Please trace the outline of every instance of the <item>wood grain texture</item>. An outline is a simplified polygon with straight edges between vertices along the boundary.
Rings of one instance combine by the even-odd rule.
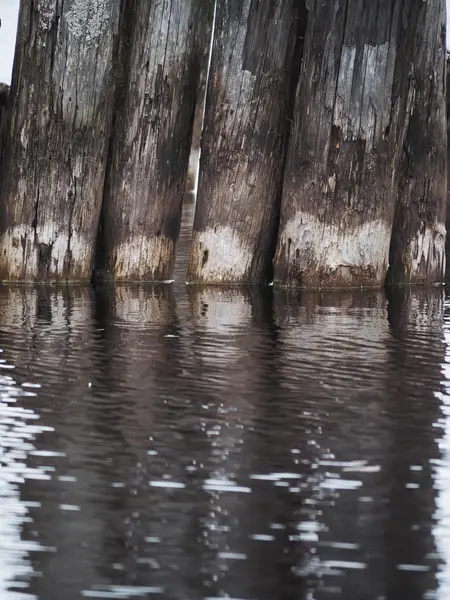
[[[113,104],[113,57],[117,37],[121,0],[22,0],[20,5],[18,37],[12,83],[10,115],[5,156],[2,162],[0,261],[0,279],[25,281],[90,280],[93,255],[101,206]]]
[[[446,98],[445,0],[435,0],[431,2],[420,3],[412,2],[404,6],[404,19],[409,25],[410,44],[404,59],[398,61],[398,76],[406,72],[409,79],[409,92],[411,96],[407,133],[403,145],[400,166],[400,183],[391,241],[389,281],[393,283],[427,284],[443,281],[445,274],[445,254],[447,195],[447,143]]]
[[[264,279],[270,259],[276,227],[284,161],[286,136],[289,128],[291,82],[298,74],[298,66],[293,59],[297,42],[297,56],[302,57],[298,41],[305,14],[304,2],[293,0],[275,0],[268,2],[253,0],[217,0],[215,29],[202,140],[197,203],[188,275],[188,281],[214,284],[259,282]]]
[[[7,127],[8,110],[9,100],[9,95],[10,89],[8,85],[0,82],[0,166],[1,164],[2,158],[5,152],[6,135]],[[1,167],[0,169],[0,177],[2,176]],[[0,181],[0,189],[1,187],[1,179]]]
[[[377,286],[383,284],[386,274],[398,179],[397,167],[406,129],[407,100],[409,91],[407,80],[400,89],[395,83],[396,56],[402,35],[408,35],[408,23],[402,23],[404,0],[310,0],[307,29],[300,78],[297,89],[294,125],[289,145],[284,181],[279,236],[274,268],[276,282],[283,285],[320,287]],[[411,0],[411,4],[420,4],[422,0]]]
[[[206,29],[212,16],[212,3],[208,0],[201,2],[194,0],[132,0],[127,7],[125,28],[128,32],[128,47],[123,52],[124,70],[123,92],[118,99],[104,202],[99,250],[99,269],[104,277],[118,280],[166,280],[172,277],[176,242],[179,234],[182,204],[188,165],[197,88],[204,51],[201,47]]]

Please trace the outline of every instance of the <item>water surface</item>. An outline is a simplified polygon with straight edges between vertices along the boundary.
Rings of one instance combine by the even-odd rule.
[[[450,310],[442,290],[401,291],[388,300],[383,293],[297,293],[187,289],[181,284],[163,287],[73,288],[0,287],[0,599],[161,598],[172,600],[227,598],[255,600],[277,599],[448,599],[450,595]]]

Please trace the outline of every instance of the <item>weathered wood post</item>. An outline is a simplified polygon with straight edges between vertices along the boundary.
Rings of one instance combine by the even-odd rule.
[[[4,152],[4,148],[6,137],[5,138],[7,119],[7,111],[9,96],[9,85],[0,82],[0,165],[1,163],[1,158]]]
[[[291,82],[296,80],[301,54],[301,33],[306,13],[305,3],[292,0],[274,0],[270,2],[254,2],[250,0],[217,0],[216,19],[202,140],[197,204],[188,276],[188,281],[210,283],[235,283],[258,282],[264,279],[270,258],[278,217],[277,200],[280,193],[285,151],[285,144],[289,123]],[[295,46],[298,61],[293,60]]]
[[[21,0],[15,60],[11,92],[9,123],[5,154],[2,163],[0,253],[0,279],[25,281],[82,280],[90,279],[102,195],[113,104],[113,60],[120,14],[120,0],[73,0],[62,3],[51,0]]]
[[[172,277],[176,241],[179,234],[182,204],[189,158],[197,86],[201,62],[203,31],[212,15],[212,1],[170,0],[166,2],[151,0],[133,0],[127,9],[128,49],[124,52],[125,78],[123,91],[119,96],[105,193],[101,227],[101,242],[99,246],[99,273],[116,280],[166,280]]]
[[[430,29],[429,38],[442,35],[436,28],[441,1],[432,3],[426,12],[421,0],[406,2],[399,0],[330,0],[310,3],[302,67],[297,91],[294,128],[290,140],[284,182],[279,236],[275,262],[275,280],[283,285],[329,286],[381,286],[386,277],[403,148],[408,125],[408,115],[413,87],[408,71],[414,62],[421,73],[426,60],[419,61],[414,45],[419,17],[427,20],[421,26],[424,32]],[[408,58],[400,51],[405,42],[412,53]]]
[[[400,184],[391,241],[389,280],[395,283],[432,283],[442,281],[445,274],[445,254],[447,199],[447,150],[446,95],[445,0],[423,3],[412,12],[417,21],[417,28],[410,54],[399,67],[406,71],[410,78],[411,105],[406,138],[403,145],[402,159],[400,163]]]
[[[447,52],[446,63],[446,117],[447,139],[447,202],[446,225],[446,270],[445,275],[447,281],[450,274],[450,178],[448,175],[450,160],[450,58]]]
[[[394,207],[395,186],[391,176],[397,153],[395,127],[391,127],[391,100],[401,1],[329,0],[311,3],[301,73],[297,91],[294,128],[291,135],[284,181],[279,237],[275,263],[275,281],[287,285],[326,286],[379,285],[384,279],[388,264],[388,255]]]

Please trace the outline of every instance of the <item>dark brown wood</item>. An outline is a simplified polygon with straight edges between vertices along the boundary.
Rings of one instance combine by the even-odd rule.
[[[406,11],[410,25],[417,21],[416,35],[412,38],[411,53],[398,63],[398,71],[406,71],[409,76],[410,109],[408,127],[400,164],[400,184],[391,241],[389,280],[394,283],[413,283],[426,284],[443,281],[445,274],[445,251],[447,199],[447,135],[446,112],[446,62],[445,35],[446,13],[445,0],[434,0],[433,2],[411,3]]]
[[[2,162],[0,261],[0,279],[27,281],[86,280],[91,278],[93,253],[101,205],[113,106],[113,63],[120,13],[120,0],[74,0],[67,2],[21,0],[16,51],[11,91],[10,118],[5,156]]]
[[[402,39],[414,36],[408,17],[411,5],[417,10],[423,0],[310,0],[308,22],[300,79],[297,89],[294,127],[290,140],[284,182],[279,236],[275,262],[275,281],[283,285],[321,287],[378,286],[383,284],[388,267],[389,250],[397,190],[399,160],[406,131],[407,98],[411,91],[406,76],[399,87],[395,77],[396,57]],[[408,62],[400,66],[407,71]]]
[[[446,233],[450,231],[450,178],[448,175],[450,160],[450,58],[447,52],[446,67],[446,116],[447,138],[447,201],[446,224]],[[446,268],[445,277],[448,281],[450,274],[450,234],[447,233],[446,238]]]
[[[204,37],[203,31],[212,15],[212,3],[208,0],[169,0],[163,3],[152,0],[132,0],[126,9],[124,26],[129,38],[123,57],[125,62],[123,94],[119,95],[104,202],[101,238],[99,249],[99,269],[105,277],[117,280],[166,280],[172,277],[176,242],[179,234],[182,204],[189,158],[197,87],[202,57],[200,42]]]
[[[0,165],[1,163],[1,158],[4,152],[4,147],[6,139],[7,120],[8,112],[7,113],[9,98],[9,85],[0,82]]]
[[[201,151],[198,195],[188,276],[188,281],[210,283],[237,283],[258,282],[264,279],[269,265],[278,216],[277,201],[280,193],[290,110],[291,84],[298,74],[298,61],[293,60],[296,44],[297,58],[301,57],[301,35],[306,11],[304,3],[293,0],[274,0],[270,2],[259,2],[255,0],[218,0]]]

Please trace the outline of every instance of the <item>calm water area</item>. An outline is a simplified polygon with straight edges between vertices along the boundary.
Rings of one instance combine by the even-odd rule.
[[[66,600],[87,598],[242,599],[253,600],[450,599],[450,301],[441,287],[428,290],[400,290],[388,297],[382,292],[294,292],[187,288],[179,278],[173,285],[84,288],[0,287],[0,600]]]

